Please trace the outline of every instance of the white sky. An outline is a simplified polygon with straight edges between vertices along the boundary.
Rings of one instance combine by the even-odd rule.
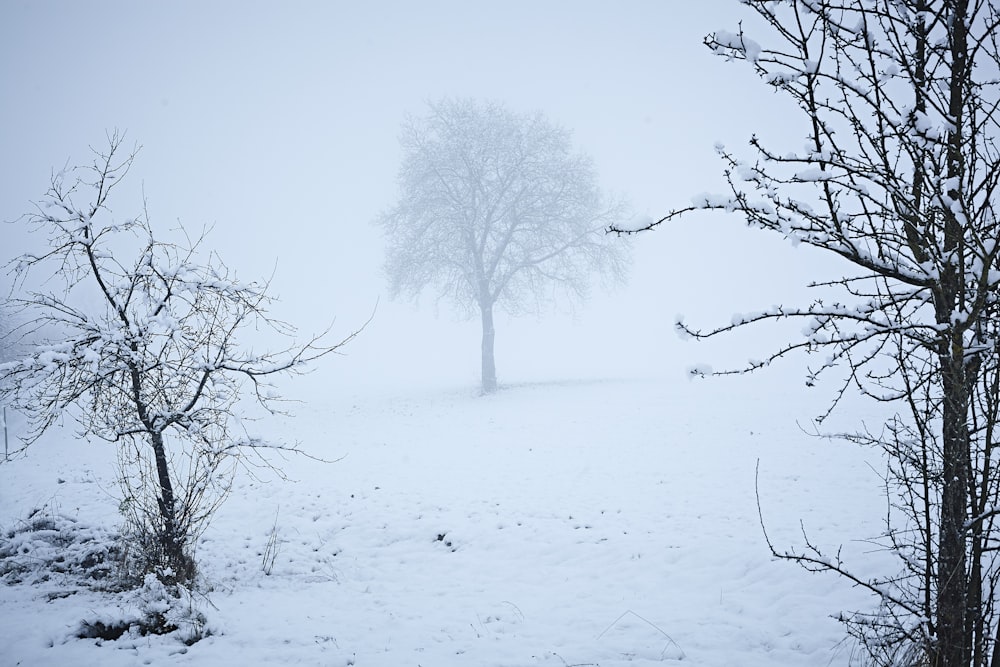
[[[638,212],[656,216],[702,192],[722,190],[721,167],[712,144],[744,145],[752,133],[783,137],[798,147],[805,131],[787,131],[795,119],[747,67],[714,58],[700,43],[705,33],[749,19],[735,0],[595,2],[200,2],[6,1],[0,7],[0,87],[2,91],[0,219],[13,221],[44,193],[51,169],[88,161],[88,145],[100,146],[108,129],[121,128],[143,148],[131,178],[132,192],[144,186],[153,225],[166,230],[179,220],[191,230],[214,224],[208,244],[245,278],[267,276],[276,265],[274,288],[283,301],[276,313],[309,334],[335,319],[339,335],[361,324],[381,297],[375,321],[343,358],[328,363],[319,377],[331,383],[407,383],[426,380],[474,385],[478,377],[478,323],[456,321],[444,302],[435,315],[433,294],[416,307],[386,300],[380,233],[369,222],[394,200],[399,125],[405,113],[422,114],[425,100],[454,95],[500,99],[516,110],[539,111],[574,131],[576,146],[593,156],[605,187],[627,195]],[[767,307],[802,283],[811,258],[774,238],[744,230],[740,219],[701,216],[636,240],[636,263],[630,284],[613,295],[598,295],[581,309],[538,320],[498,322],[497,361],[500,381],[677,372],[699,360],[721,366],[711,349],[679,341],[671,330],[677,312],[705,324],[728,321],[732,313]],[[0,253],[5,259],[41,242],[8,224],[0,228]],[[765,337],[727,341],[735,359],[758,357],[775,343]],[[130,202],[121,200],[116,213],[127,216]]]

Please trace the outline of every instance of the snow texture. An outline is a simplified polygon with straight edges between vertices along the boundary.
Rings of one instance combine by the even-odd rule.
[[[292,480],[243,477],[197,547],[208,598],[191,597],[192,614],[205,613],[211,635],[188,647],[179,636],[141,636],[132,631],[113,641],[75,638],[83,622],[116,622],[148,612],[163,600],[149,585],[133,599],[100,594],[57,577],[0,586],[0,642],[4,664],[43,666],[83,665],[322,665],[327,666],[472,665],[513,667],[585,664],[615,667],[661,664],[766,666],[847,665],[850,650],[831,615],[846,609],[871,608],[872,601],[831,576],[813,576],[770,556],[759,529],[753,471],[759,458],[762,509],[776,544],[798,544],[800,519],[822,545],[844,544],[864,575],[870,554],[850,553],[850,539],[878,533],[879,483],[857,450],[802,436],[796,397],[727,390],[723,379],[693,384],[676,381],[573,382],[512,386],[484,399],[471,390],[329,396],[299,409],[298,417],[270,425],[318,456],[339,462],[327,464],[300,458],[282,463]],[[14,532],[38,506],[60,519],[61,528],[115,524],[113,447],[82,443],[66,431],[51,433],[21,460],[0,464],[1,524]],[[99,540],[102,530],[76,531]]]

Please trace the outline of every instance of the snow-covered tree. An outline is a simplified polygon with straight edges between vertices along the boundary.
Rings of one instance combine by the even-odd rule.
[[[736,211],[752,226],[842,257],[847,268],[843,278],[814,286],[821,295],[807,307],[774,307],[706,332],[679,323],[681,331],[701,339],[757,323],[798,317],[806,322],[804,336],[743,371],[754,370],[796,350],[820,354],[807,383],[840,370],[848,386],[899,410],[883,431],[853,437],[885,448],[891,506],[885,534],[876,539],[899,556],[900,570],[877,579],[857,578],[846,565],[808,541],[804,549],[778,553],[813,569],[836,571],[874,593],[881,603],[878,612],[844,616],[875,663],[959,667],[1000,664],[999,566],[995,520],[1000,508],[1000,475],[996,466],[998,390],[1000,386],[1000,220],[1000,6],[989,0],[742,0],[765,24],[760,35],[720,31],[706,37],[707,46],[724,58],[747,62],[766,83],[794,103],[787,126],[798,120],[806,144],[780,148],[753,137],[749,159],[720,146],[731,191],[668,213],[660,223],[700,209]]]
[[[274,446],[246,433],[238,403],[248,391],[267,410],[280,398],[267,381],[272,375],[299,373],[305,364],[336,349],[317,338],[273,352],[258,352],[245,345],[244,335],[266,328],[280,336],[291,337],[293,329],[268,317],[267,283],[240,282],[214,254],[201,251],[201,237],[179,246],[156,238],[145,213],[125,219],[114,217],[108,201],[131,169],[136,152],[123,154],[122,136],[115,133],[91,165],[55,173],[47,194],[25,221],[48,239],[47,249],[13,260],[15,287],[11,303],[18,307],[18,336],[31,343],[28,353],[0,366],[0,398],[29,417],[29,430],[22,443],[26,447],[66,416],[78,423],[82,435],[118,443],[124,495],[122,505],[141,550],[141,567],[169,581],[189,582],[194,574],[191,544],[227,490],[228,475],[244,451]]]
[[[512,314],[538,309],[559,292],[580,297],[587,295],[594,273],[617,279],[623,278],[629,256],[627,244],[604,233],[607,226],[622,221],[626,205],[603,194],[590,158],[573,151],[569,133],[538,115],[520,115],[497,103],[480,103],[470,100],[445,100],[431,104],[429,116],[404,122],[401,137],[403,159],[399,174],[400,200],[377,220],[387,235],[387,270],[393,295],[403,292],[415,296],[429,286],[469,314],[478,309],[482,323],[482,389],[486,394],[496,390],[494,308],[499,307]]]

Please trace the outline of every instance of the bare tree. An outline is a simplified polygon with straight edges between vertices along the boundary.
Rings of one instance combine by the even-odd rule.
[[[846,565],[807,540],[804,550],[772,551],[813,569],[837,572],[878,596],[878,612],[843,616],[876,663],[939,666],[1000,665],[996,515],[1000,497],[996,459],[1000,345],[1000,273],[997,206],[1000,177],[1000,7],[988,0],[793,0],[786,2],[743,0],[765,24],[758,42],[743,32],[717,31],[705,43],[724,58],[747,61],[764,81],[793,102],[806,140],[806,148],[789,151],[750,140],[756,156],[747,161],[720,146],[731,191],[669,213],[655,225],[696,210],[739,211],[750,225],[842,257],[849,269],[843,278],[814,286],[821,295],[807,307],[776,307],[705,332],[677,324],[686,333],[702,339],[756,323],[797,317],[806,320],[805,336],[774,351],[765,361],[733,372],[749,372],[797,350],[823,354],[806,381],[812,385],[820,375],[843,373],[838,397],[851,387],[898,410],[882,432],[853,434],[851,439],[883,447],[888,459],[886,486],[891,505],[885,534],[875,539],[899,556],[900,570],[875,579],[856,576]]]
[[[194,576],[193,541],[227,490],[227,474],[244,451],[276,446],[245,433],[238,404],[247,389],[260,405],[272,411],[279,396],[267,380],[274,375],[299,373],[307,363],[336,350],[318,338],[274,352],[258,352],[244,346],[243,334],[265,328],[289,339],[294,330],[268,316],[267,284],[240,282],[214,254],[201,252],[201,237],[182,245],[157,240],[144,210],[138,217],[115,220],[108,199],[127,176],[136,154],[123,151],[123,137],[115,133],[91,165],[55,173],[48,192],[26,222],[49,238],[46,252],[24,255],[12,263],[15,291],[11,302],[19,309],[18,335],[33,342],[27,354],[0,366],[0,396],[29,417],[29,430],[22,444],[27,447],[67,414],[79,424],[82,436],[93,436],[119,444],[126,517],[131,517],[142,567],[169,582],[190,582]],[[44,282],[28,277],[41,271]]]
[[[513,314],[538,309],[559,291],[580,297],[587,295],[594,272],[616,279],[623,278],[629,258],[627,245],[605,235],[604,228],[622,220],[626,207],[622,202],[609,200],[599,189],[591,159],[572,151],[569,133],[538,115],[520,115],[497,103],[480,103],[470,100],[445,100],[432,104],[427,118],[407,120],[402,127],[401,143],[404,155],[399,174],[401,195],[397,205],[377,219],[387,235],[387,268],[392,294],[406,292],[416,297],[428,285],[469,313],[478,310],[482,321],[482,392],[496,391],[494,308],[499,307]]]

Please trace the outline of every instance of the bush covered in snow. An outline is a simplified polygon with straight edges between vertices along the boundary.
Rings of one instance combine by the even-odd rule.
[[[206,628],[206,619],[191,591],[181,585],[165,585],[160,578],[169,578],[169,573],[148,573],[137,578],[138,570],[122,536],[108,529],[94,526],[50,509],[39,508],[31,511],[26,518],[0,535],[0,582],[7,585],[25,584],[44,587],[44,594],[49,600],[70,596],[84,589],[91,589],[105,594],[108,605],[82,619],[76,632],[76,637],[108,640],[153,634],[172,634],[188,645],[211,633]]]
[[[22,583],[37,584],[61,575],[64,585],[83,584],[99,587],[114,587],[115,564],[121,559],[122,551],[116,535],[108,530],[90,525],[60,513],[40,508],[29,513],[28,517],[0,535],[0,581],[7,584]]]

